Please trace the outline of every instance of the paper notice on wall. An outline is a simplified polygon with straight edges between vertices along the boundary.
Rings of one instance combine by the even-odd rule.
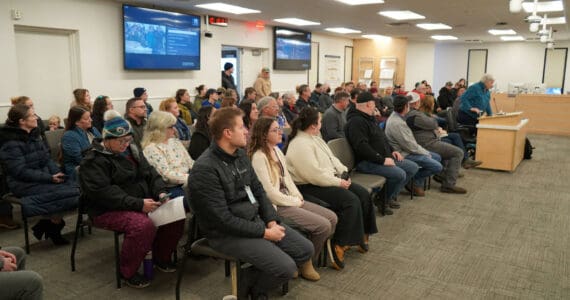
[[[383,79],[393,79],[394,75],[394,69],[382,69],[380,73],[380,78]]]
[[[334,55],[325,55],[325,83],[329,84],[332,88],[340,85],[342,80],[341,77],[341,72],[342,68],[341,61],[341,57]]]
[[[364,72],[363,78],[368,79],[372,77],[372,74],[373,70],[371,69],[366,69]]]

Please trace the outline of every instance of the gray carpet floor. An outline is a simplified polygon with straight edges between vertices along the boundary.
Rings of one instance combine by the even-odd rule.
[[[570,299],[570,257],[569,253],[570,203],[568,184],[570,161],[570,138],[531,134],[530,138],[536,148],[532,160],[523,161],[514,173],[475,169],[462,171],[465,175],[457,184],[469,190],[467,195],[442,194],[438,190],[439,184],[432,181],[432,188],[425,197],[409,200],[409,195],[400,195],[401,208],[392,216],[377,218],[380,233],[371,237],[369,254],[361,254],[354,250],[349,251],[346,258],[346,268],[340,272],[327,268],[319,268],[322,279],[314,283],[299,279],[291,281],[289,294],[282,299]],[[50,242],[33,240],[32,252],[28,259],[28,269],[33,269],[44,277],[45,299],[173,299],[176,273],[156,273],[156,277],[149,288],[138,290],[127,287],[115,289],[112,233],[95,229],[93,233],[81,239],[78,246],[77,272],[70,272],[69,257],[71,246],[55,247]],[[205,259],[188,261],[182,291],[183,299],[219,299],[230,293],[230,280],[224,277],[222,261]],[[1,245],[23,245],[23,230],[11,231],[0,230]],[[71,239],[74,216],[69,216],[66,236]],[[276,290],[271,296],[281,297]]]

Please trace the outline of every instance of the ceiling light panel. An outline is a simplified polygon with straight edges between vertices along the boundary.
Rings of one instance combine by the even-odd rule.
[[[310,21],[302,19],[296,18],[281,18],[279,19],[274,19],[274,21],[287,24],[299,26],[306,26],[319,25],[322,23]]]
[[[421,24],[416,24],[416,26],[425,30],[448,30],[452,29],[452,27],[448,25],[441,23],[419,23]]]
[[[343,34],[360,33],[362,32],[360,30],[356,30],[348,28],[340,27],[336,27],[334,28],[327,28],[324,30],[328,31]]]
[[[361,5],[376,4],[380,4],[384,3],[384,0],[337,0],[335,1],[340,2],[349,5]]]
[[[566,18],[564,17],[559,17],[555,18],[547,18],[546,21],[546,25],[551,25],[566,24]]]
[[[506,41],[524,41],[525,39],[524,37],[520,36],[500,36],[501,40]]]
[[[517,34],[514,30],[510,29],[492,29],[488,31],[488,32],[493,35],[515,35]]]
[[[564,10],[563,6],[563,2],[561,0],[559,1],[550,1],[538,2],[537,5],[537,12],[555,12],[562,11]],[[523,10],[527,13],[532,13],[534,10],[534,2],[523,2],[522,4]]]
[[[401,11],[381,11],[377,13],[379,14],[386,17],[397,20],[408,20],[421,19],[425,19],[425,16],[416,13],[408,10],[405,10]]]
[[[457,40],[458,38],[454,36],[448,35],[434,35],[430,37],[435,40]]]
[[[381,41],[387,41],[391,40],[391,37],[377,34],[366,34],[361,36],[364,38],[371,39]]]
[[[257,10],[250,9],[234,5],[223,3],[217,2],[219,3],[214,3],[200,4],[196,5],[196,7],[205,9],[210,10],[218,11],[226,13],[230,13],[238,15],[244,14],[261,13],[261,11]]]

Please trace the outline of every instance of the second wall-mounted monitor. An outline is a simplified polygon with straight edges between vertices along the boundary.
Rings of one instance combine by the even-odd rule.
[[[293,29],[281,27],[274,27],[274,70],[307,70],[311,68],[311,33],[309,32]]]

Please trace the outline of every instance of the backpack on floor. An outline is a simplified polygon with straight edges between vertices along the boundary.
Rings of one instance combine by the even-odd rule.
[[[531,159],[532,157],[533,150],[534,148],[531,144],[528,138],[525,138],[524,156],[522,157],[525,159]]]

